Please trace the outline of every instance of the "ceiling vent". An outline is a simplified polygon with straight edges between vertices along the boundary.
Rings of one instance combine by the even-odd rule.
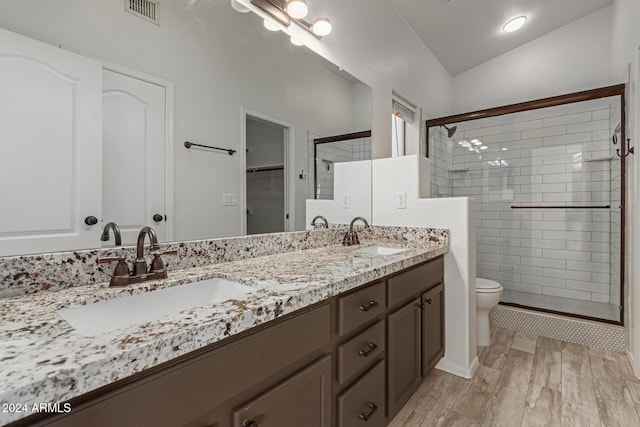
[[[125,0],[125,11],[152,23],[159,25],[159,2],[156,0]]]

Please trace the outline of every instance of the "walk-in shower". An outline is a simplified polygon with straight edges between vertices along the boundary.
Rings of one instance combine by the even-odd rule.
[[[595,90],[427,121],[429,150],[431,163],[431,197],[471,196],[476,202],[476,234],[477,276],[499,281],[504,288],[501,303],[613,323],[623,323],[624,297],[624,227],[625,155],[629,154],[624,133],[624,85]],[[447,130],[457,128],[455,135]]]

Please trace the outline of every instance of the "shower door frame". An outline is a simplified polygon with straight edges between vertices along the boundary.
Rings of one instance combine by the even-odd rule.
[[[449,124],[498,116],[538,109],[615,96],[620,96],[621,118],[621,137],[620,146],[623,152],[626,148],[626,123],[625,84],[619,84],[610,86],[518,103],[426,120],[425,127],[427,146],[430,128]],[[624,319],[625,309],[624,305],[625,287],[625,260],[626,238],[625,232],[626,216],[626,155],[621,155],[621,190],[620,207],[621,211],[620,248],[620,287],[619,320],[617,321],[541,308],[515,303],[506,303],[500,302],[500,304],[533,310],[548,313],[624,326]]]

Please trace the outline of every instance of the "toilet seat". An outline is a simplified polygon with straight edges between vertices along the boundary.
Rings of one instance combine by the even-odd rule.
[[[493,280],[486,279],[482,278],[476,278],[476,292],[481,293],[494,293],[500,292],[504,289],[499,283]]]

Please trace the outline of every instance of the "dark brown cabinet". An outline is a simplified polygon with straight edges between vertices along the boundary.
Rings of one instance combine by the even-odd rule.
[[[202,427],[285,427],[294,426],[327,427],[383,427],[393,418],[444,354],[444,259],[440,257],[381,279],[268,323],[241,334],[171,361],[72,400],[73,412],[69,414],[41,415],[24,418],[13,425],[94,426],[139,426],[144,425]]]
[[[416,298],[392,314],[388,316],[388,372],[389,384],[388,391],[389,413],[390,417],[396,414],[421,383],[422,375],[421,343],[422,339],[422,312],[420,299]]]
[[[327,356],[252,400],[242,405],[233,412],[233,427],[277,427],[290,426],[331,427],[331,357]]]

